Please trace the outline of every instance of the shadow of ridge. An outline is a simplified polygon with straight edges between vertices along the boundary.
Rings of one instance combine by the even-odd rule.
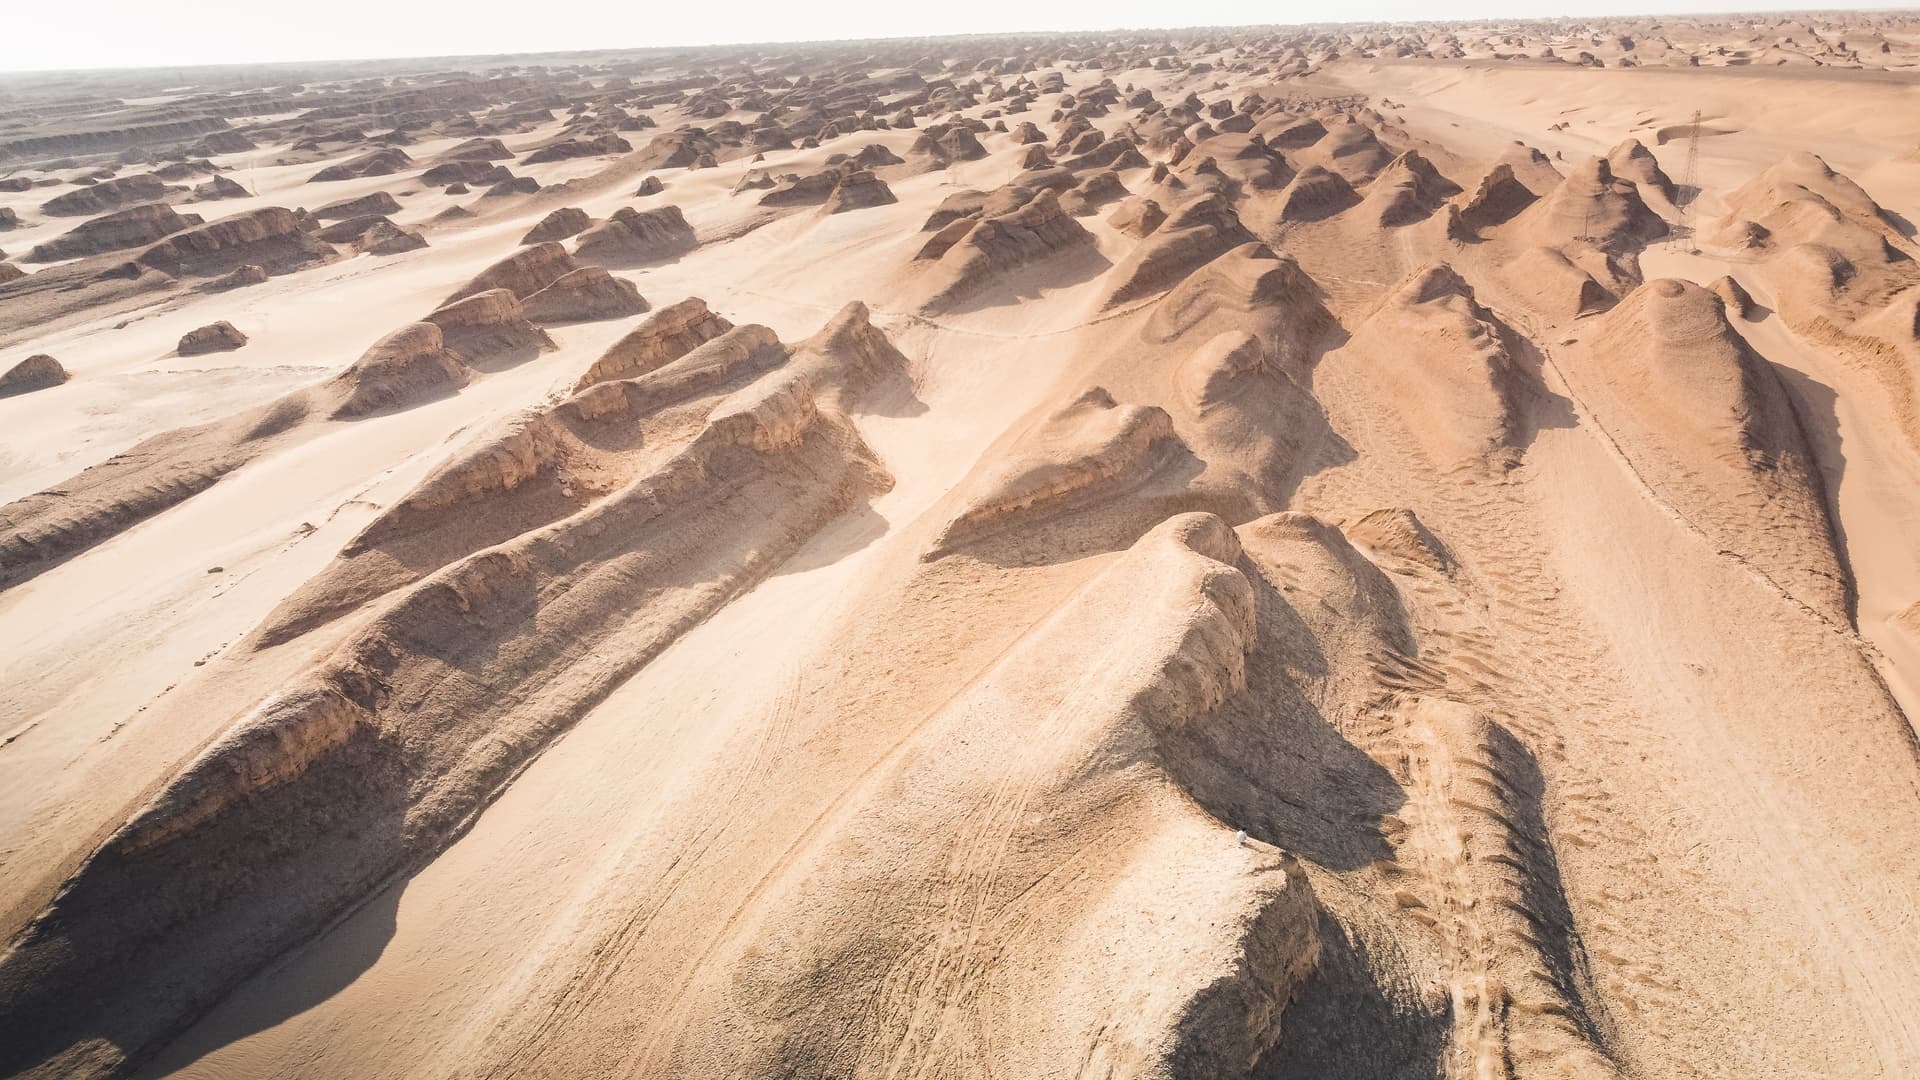
[[[1859,588],[1851,562],[1848,538],[1838,502],[1838,493],[1845,474],[1847,463],[1837,415],[1837,394],[1832,388],[1795,369],[1769,360],[1765,361],[1787,393],[1789,404],[1812,453],[1821,484],[1821,504],[1828,522],[1828,540],[1844,579],[1845,614],[1851,625],[1858,627]]]
[[[887,534],[890,522],[874,509],[870,498],[837,518],[768,575],[770,579],[808,571],[829,566],[866,548]]]
[[[119,1073],[116,1046],[131,1058],[154,1050],[274,958],[318,936],[354,905],[446,850],[535,756],[699,620],[765,576],[790,539],[816,531],[834,510],[817,466],[837,448],[823,440],[810,447],[812,468],[755,479],[720,460],[712,472],[724,505],[703,505],[705,531],[643,504],[529,560],[530,570],[507,564],[479,591],[435,589],[417,594],[418,609],[353,642],[351,663],[335,663],[322,685],[291,701],[235,753],[217,758],[140,830],[117,835],[74,876],[44,917],[0,961],[0,1076],[59,1059],[46,1073]],[[278,761],[281,720],[322,737],[344,725],[350,729],[290,776],[260,779],[235,792],[230,774],[235,756]],[[658,555],[649,595],[684,599],[628,639],[612,632],[634,618],[633,560]],[[604,584],[569,605],[539,592],[540,583],[591,573]],[[594,663],[581,663],[567,642],[600,641]],[[541,696],[564,669],[578,674],[565,694]],[[506,665],[481,662],[507,640],[515,651]],[[753,462],[760,451],[731,446],[722,455]],[[695,588],[734,574],[727,594]],[[542,609],[555,619],[534,628]],[[677,536],[681,547],[660,553]]]
[[[1506,792],[1505,807],[1513,838],[1525,869],[1520,875],[1521,905],[1531,916],[1530,923],[1544,969],[1567,1007],[1567,1017],[1584,1039],[1603,1054],[1610,1054],[1605,1029],[1611,1026],[1601,1004],[1588,991],[1593,979],[1584,945],[1574,921],[1556,857],[1549,838],[1543,800],[1545,781],[1534,753],[1517,737],[1501,724],[1489,723],[1486,750],[1497,766]]]
[[[1255,509],[1244,497],[1195,485],[1207,465],[1182,444],[1164,451],[1149,474],[1114,484],[1091,487],[1054,503],[1028,506],[944,539],[944,543],[922,554],[937,559],[963,553],[977,561],[1004,568],[1052,565],[1124,550],[1171,515],[1188,512],[1213,513],[1232,523],[1255,517]]]
[[[1283,1015],[1276,1044],[1248,1072],[1254,1080],[1400,1080],[1438,1076],[1452,1023],[1448,1010],[1430,1006],[1409,988],[1378,977],[1375,951],[1391,952],[1391,941],[1369,946],[1365,936],[1351,932],[1323,909],[1317,926],[1322,952],[1318,968]]]
[[[1210,714],[1176,732],[1163,732],[1158,739],[1164,769],[1209,813],[1227,825],[1330,870],[1353,870],[1396,858],[1382,831],[1381,819],[1406,803],[1405,791],[1386,769],[1342,735],[1301,690],[1298,679],[1323,680],[1332,667],[1310,628],[1283,595],[1259,573],[1247,573],[1255,590],[1258,643],[1247,659],[1246,688]]]
[[[625,251],[604,249],[573,253],[574,260],[581,266],[596,266],[610,271],[625,270],[656,269],[676,265],[686,256],[700,249],[701,241],[684,249],[655,253]]]
[[[190,1067],[222,1049],[273,1028],[320,1005],[348,987],[377,962],[396,933],[400,899],[413,876],[409,875],[380,890],[321,934],[245,980],[169,1043],[164,1044],[135,1075],[142,1078],[160,1078]]]
[[[1572,401],[1548,388],[1544,378],[1546,356],[1538,344],[1496,314],[1495,319],[1509,354],[1526,374],[1527,399],[1516,403],[1515,415],[1521,426],[1514,444],[1523,452],[1531,447],[1542,430],[1570,429],[1578,426],[1578,416]]]
[[[49,1075],[118,1075],[164,1047],[278,957],[327,933],[370,897],[380,905],[384,886],[417,868],[426,850],[438,850],[439,836],[422,846],[406,817],[406,764],[386,740],[364,733],[352,737],[298,783],[278,785],[270,799],[246,798],[226,808],[215,827],[197,827],[134,852],[114,838],[88,859],[36,924],[15,940],[0,967],[0,1076],[36,1068]],[[357,925],[352,947],[330,960],[329,978],[280,1002],[290,1016],[332,996],[374,962],[393,933],[392,911],[378,908]],[[284,857],[293,822],[309,823],[325,837],[294,859]],[[366,858],[369,844],[401,854],[398,860]],[[274,1008],[261,1016],[285,1018]]]
[[[1113,262],[1090,245],[1051,254],[1005,271],[995,272],[980,284],[961,288],[954,299],[933,304],[926,310],[933,315],[964,315],[1039,299],[1051,292],[1072,288],[1098,278],[1113,266]]]

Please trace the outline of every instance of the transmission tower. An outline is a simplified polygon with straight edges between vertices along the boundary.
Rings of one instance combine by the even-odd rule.
[[[1678,212],[1674,239],[1676,244],[1684,244],[1688,253],[1697,254],[1699,249],[1694,239],[1694,220],[1693,205],[1700,193],[1698,182],[1698,158],[1701,121],[1701,112],[1695,109],[1689,128],[1686,155],[1680,183],[1675,196],[1685,199],[1677,207]]]

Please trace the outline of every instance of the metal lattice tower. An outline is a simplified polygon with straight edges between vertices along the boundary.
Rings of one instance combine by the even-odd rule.
[[[1686,252],[1697,254],[1699,249],[1695,241],[1693,205],[1700,193],[1698,182],[1698,158],[1701,121],[1701,111],[1695,110],[1689,127],[1686,156],[1679,186],[1675,195],[1684,197],[1685,201],[1679,205],[1674,239],[1676,243],[1684,243]]]

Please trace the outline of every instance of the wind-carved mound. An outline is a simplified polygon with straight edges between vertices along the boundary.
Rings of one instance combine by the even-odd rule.
[[[260,265],[272,273],[283,273],[335,257],[337,253],[332,247],[302,231],[300,219],[284,208],[267,207],[185,229],[144,250],[136,259],[138,263],[174,275],[209,276],[228,273],[242,265]]]
[[[1342,1049],[1331,1061],[1312,1052],[1318,1026],[1350,1022],[1357,990],[1406,965],[1433,963],[1439,982],[1456,990],[1456,1053],[1477,1072],[1496,1076],[1507,1061],[1528,1061],[1527,1075],[1613,1077],[1574,966],[1578,945],[1540,807],[1541,782],[1537,764],[1520,739],[1445,695],[1448,673],[1431,658],[1428,631],[1417,634],[1394,578],[1442,576],[1452,563],[1445,546],[1406,510],[1382,510],[1360,516],[1348,532],[1307,514],[1289,512],[1262,517],[1237,529],[1245,555],[1238,564],[1255,588],[1257,639],[1246,655],[1246,691],[1229,697],[1203,724],[1165,739],[1180,784],[1215,816],[1311,855],[1323,866],[1391,866],[1387,876],[1328,907],[1349,935],[1358,923],[1412,919],[1425,925],[1363,939],[1379,947],[1328,968],[1294,1000],[1299,1014],[1255,1075],[1341,1075],[1341,1063],[1367,1060]],[[1329,718],[1379,712],[1383,700],[1390,714],[1373,732],[1330,732]],[[1356,541],[1393,568],[1391,576],[1354,545]]]
[[[1637,251],[1651,241],[1668,234],[1668,224],[1645,204],[1633,182],[1616,178],[1607,159],[1596,157],[1577,168],[1528,210],[1516,224],[1538,245],[1555,246],[1579,240],[1609,254],[1618,255]]]
[[[1760,224],[1767,247],[1782,247],[1805,243],[1833,243],[1837,246],[1856,246],[1860,233],[1892,239],[1899,236],[1886,211],[1852,180],[1838,173],[1816,154],[1797,152],[1759,174],[1727,197],[1729,212],[1720,224],[1729,242],[1742,223]]]
[[[1748,562],[1796,599],[1833,619],[1845,620],[1852,589],[1836,555],[1822,479],[1791,401],[1771,366],[1732,328],[1720,297],[1690,282],[1663,278],[1640,287],[1606,315],[1566,369],[1578,392],[1644,483],[1717,550]]]
[[[1560,249],[1540,245],[1523,249],[1501,264],[1498,270],[1501,280],[1532,309],[1554,319],[1568,319],[1599,313],[1613,306],[1617,297]]]
[[[653,313],[638,326],[609,347],[578,380],[573,389],[579,391],[597,383],[640,376],[656,369],[733,328],[733,324],[710,309],[703,299],[691,297]]]
[[[50,388],[67,382],[71,376],[55,358],[47,354],[35,354],[17,363],[0,375],[0,397],[7,397]],[[0,584],[4,584],[4,573],[0,573]]]
[[[1289,329],[1269,342],[1274,361],[1291,370],[1304,370],[1318,337],[1336,324],[1322,302],[1319,287],[1290,256],[1277,255],[1263,243],[1249,242],[1229,250],[1190,274],[1155,305],[1142,333],[1143,340],[1158,344],[1181,337],[1201,324],[1223,319],[1235,322],[1249,318],[1273,319]]]
[[[1229,199],[1222,193],[1208,192],[1172,208],[1110,275],[1115,284],[1102,306],[1110,309],[1170,288],[1197,269],[1226,252],[1254,239],[1235,213]]]
[[[1454,851],[1441,851],[1442,864],[1459,866],[1444,889],[1405,894],[1434,920],[1450,920],[1463,910],[1474,911],[1475,941],[1449,960],[1457,983],[1473,987],[1461,997],[1465,1023],[1488,1033],[1480,1045],[1466,1049],[1478,1069],[1513,1062],[1516,1075],[1555,1075],[1584,1080],[1620,1080],[1623,1074],[1608,1053],[1606,1036],[1597,1023],[1579,958],[1578,933],[1566,901],[1558,863],[1541,808],[1546,784],[1534,755],[1513,732],[1461,702],[1420,695],[1402,710],[1402,724],[1419,748],[1412,761],[1410,785],[1428,795],[1458,843]]]
[[[1357,204],[1361,198],[1346,178],[1317,165],[1309,165],[1301,170],[1276,197],[1279,220],[1287,222],[1314,222],[1330,217]]]
[[[384,147],[357,156],[323,169],[311,176],[309,182],[323,183],[395,174],[414,164],[413,159],[398,147]]]
[[[1721,298],[1728,312],[1734,317],[1750,320],[1755,317],[1757,306],[1751,295],[1742,284],[1730,275],[1724,275],[1708,285],[1709,290]]]
[[[1606,157],[1614,176],[1632,182],[1644,197],[1651,193],[1670,205],[1677,196],[1677,187],[1662,169],[1654,155],[1638,139],[1629,138],[1613,148]]]
[[[166,236],[204,222],[198,215],[181,215],[165,204],[149,204],[133,207],[87,221],[69,232],[34,247],[22,259],[23,263],[48,262],[81,257],[152,244]]]
[[[986,192],[969,189],[953,193],[945,197],[921,227],[923,232],[938,232],[962,218],[976,218],[981,214],[989,198]]]
[[[1101,371],[1103,377],[1135,394],[1174,394],[1162,398],[1197,461],[1198,473],[1188,477],[1177,507],[1206,509],[1243,519],[1283,508],[1300,480],[1330,455],[1338,461],[1340,444],[1312,392],[1312,369],[1321,353],[1338,342],[1340,330],[1313,281],[1291,262],[1252,242],[1229,251],[1197,271],[1148,308],[1134,340],[1116,344]]]
[[[340,220],[371,215],[387,215],[398,213],[403,209],[399,201],[386,191],[378,191],[366,195],[339,200],[325,204],[312,211],[312,216],[320,221]]]
[[[573,207],[564,207],[551,212],[522,237],[522,244],[537,244],[567,239],[587,229],[591,224],[591,219],[584,210]]]
[[[424,321],[439,327],[446,345],[470,361],[483,366],[515,363],[556,347],[551,338],[528,318],[522,304],[509,288],[497,288],[474,294],[447,304],[428,315]]]
[[[355,242],[356,251],[375,255],[394,255],[426,247],[428,243],[419,231],[402,229],[391,222],[383,219],[370,226]]]
[[[467,382],[469,372],[460,357],[445,348],[439,327],[429,323],[411,323],[380,340],[348,368],[329,380],[219,421],[155,435],[52,488],[0,506],[0,589],[30,578],[204,491],[229,473],[276,447],[311,432],[319,422],[360,418],[374,412],[413,405],[458,389]]]
[[[1460,187],[1442,175],[1417,151],[1409,150],[1393,160],[1370,184],[1362,203],[1379,227],[1389,228],[1412,224],[1430,217],[1448,199],[1462,191]]]
[[[243,347],[250,339],[228,321],[224,320],[197,328],[182,336],[175,350],[182,357],[222,351],[229,351]]]
[[[633,283],[614,276],[602,267],[588,266],[569,272],[526,299],[523,306],[527,318],[540,325],[620,318],[645,312],[649,306]]]
[[[347,369],[324,386],[339,398],[328,418],[334,419],[353,418],[412,403],[460,388],[468,382],[469,372],[461,357],[446,347],[440,326],[428,321],[406,325],[381,339]]]
[[[270,615],[255,643],[257,648],[276,645],[484,547],[573,514],[613,494],[636,471],[677,452],[706,426],[723,423],[713,411],[721,396],[751,381],[786,404],[746,411],[794,423],[815,401],[828,410],[856,411],[863,395],[887,377],[905,372],[906,360],[871,323],[865,305],[850,303],[820,333],[788,349],[763,325],[733,327],[695,298],[662,310],[611,352],[619,355],[610,367],[626,374],[583,379],[576,394],[562,403],[518,415],[431,473],[412,493],[376,518],[343,549],[340,557]],[[807,388],[807,393],[760,377],[774,367]],[[758,438],[777,438],[787,427],[775,426]]]
[[[903,1059],[936,1075],[1056,1076],[1093,1068],[1114,1076],[1244,1076],[1277,1039],[1282,1019],[1320,959],[1319,906],[1296,860],[1273,848],[1235,847],[1232,831],[1180,790],[1180,761],[1164,745],[1179,732],[1208,726],[1221,703],[1239,693],[1256,631],[1254,595],[1234,532],[1212,514],[1172,516],[1139,538],[935,713],[800,846],[743,919],[714,945],[711,969],[741,976],[697,979],[685,992],[682,1023],[645,1067],[654,1073],[759,1076],[789,1071],[860,1074]],[[762,1037],[741,1041],[717,1035],[744,1022]],[[909,833],[922,841],[892,848],[881,841]]]
[[[1138,195],[1125,198],[1107,219],[1107,223],[1117,231],[1137,238],[1143,238],[1157,230],[1166,220],[1167,214],[1159,201]]]
[[[1255,191],[1275,190],[1283,186],[1295,175],[1294,170],[1286,158],[1256,133],[1216,135],[1201,141],[1183,158],[1175,171],[1186,176],[1208,173],[1221,177],[1240,189]]]
[[[593,503],[454,559],[401,593],[336,648],[232,727],[142,806],[80,867],[0,963],[0,1004],[18,1024],[0,1046],[0,1070],[11,1073],[43,1060],[49,1069],[100,1055],[136,1055],[284,950],[302,941],[405,868],[443,848],[528,760],[672,641],[778,566],[829,523],[892,483],[841,411],[818,403],[805,377],[777,370],[737,389],[717,388],[689,437],[664,454],[596,477],[607,490]],[[577,399],[548,414],[555,426],[457,463],[423,485],[422,498],[485,521],[489,492],[527,485],[550,455],[594,447],[563,428],[595,422],[587,402]],[[631,429],[638,413],[602,426],[602,434]]]
[[[1910,445],[1920,447],[1920,351],[1907,315],[1920,288],[1920,260],[1891,215],[1856,184],[1810,153],[1795,153],[1728,196],[1729,213],[1712,234],[1716,243],[1749,247],[1762,258],[1761,273],[1771,289],[1782,317],[1798,333],[1843,354],[1873,373]]]
[[[805,379],[822,405],[850,413],[866,411],[870,397],[908,384],[909,360],[871,320],[871,311],[863,302],[853,301],[844,306],[819,332],[795,346],[790,368],[798,377]]]
[[[1327,135],[1327,129],[1320,121],[1311,117],[1298,117],[1282,113],[1277,113],[1255,125],[1252,132],[1262,135],[1268,145],[1286,149],[1301,149],[1317,143]]]
[[[1513,167],[1504,161],[1491,167],[1460,211],[1460,222],[1467,229],[1475,233],[1503,224],[1516,216],[1537,200],[1538,196],[1515,177]]]
[[[1299,150],[1296,158],[1312,167],[1320,167],[1332,172],[1353,184],[1363,184],[1373,179],[1393,161],[1395,155],[1381,143],[1377,134],[1367,125],[1349,117],[1331,124],[1324,136],[1309,147]]]
[[[1340,527],[1350,542],[1367,550],[1378,560],[1383,557],[1441,572],[1450,572],[1454,565],[1454,557],[1443,542],[1431,532],[1412,510],[1401,508],[1383,508],[1368,512]]]
[[[547,242],[519,250],[488,267],[447,298],[448,303],[494,289],[506,289],[522,301],[580,267],[558,242]]]
[[[1405,428],[1428,459],[1443,468],[1474,461],[1517,464],[1517,451],[1523,440],[1522,407],[1527,395],[1526,375],[1507,349],[1508,332],[1490,312],[1476,303],[1471,287],[1443,263],[1416,272],[1380,303],[1355,331],[1347,349],[1402,420]]]
[[[1094,250],[1093,235],[1062,208],[1054,191],[1041,191],[1016,210],[976,220],[961,219],[946,228],[960,230],[925,271],[920,287],[926,298],[919,306],[931,314],[955,309],[1015,271],[1065,253]],[[934,239],[941,240],[948,236],[944,229]]]
[[[511,160],[515,155],[499,138],[475,137],[466,140],[445,151],[436,158],[436,162]]]
[[[871,171],[861,170],[848,173],[841,177],[825,202],[825,213],[833,214],[897,203],[897,198],[888,185]]]
[[[78,216],[102,214],[130,204],[156,202],[186,189],[168,186],[157,176],[149,173],[109,179],[93,185],[64,193],[42,204],[41,211],[49,216]]]
[[[1254,334],[1244,331],[1224,331],[1209,340],[1184,360],[1176,370],[1175,379],[1182,400],[1197,412],[1230,401],[1236,396],[1239,385],[1245,378],[1268,370],[1266,348]]]
[[[924,557],[937,558],[1006,527],[1010,521],[1030,520],[1108,501],[1147,482],[1153,474],[1185,448],[1175,434],[1169,414],[1154,406],[1120,406],[1106,390],[1096,386],[1068,405],[1046,417],[1008,449],[1005,459],[987,468],[964,486],[969,493],[964,507],[943,527]]]
[[[908,150],[909,160],[917,162],[925,169],[945,168],[959,162],[984,158],[987,153],[973,132],[964,125],[935,124],[923,129]]]
[[[582,258],[604,263],[623,264],[664,260],[691,250],[699,244],[696,235],[677,206],[665,206],[644,211],[622,206],[608,221],[581,232],[575,242],[575,254]]]
[[[314,237],[328,243],[343,244],[357,241],[375,226],[384,222],[390,224],[389,219],[380,214],[366,214],[340,220],[332,224],[318,229],[313,232]]]

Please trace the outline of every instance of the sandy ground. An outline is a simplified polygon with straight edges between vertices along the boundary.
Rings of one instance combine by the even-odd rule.
[[[154,436],[244,413],[332,379],[386,333],[423,317],[554,209],[679,208],[701,243],[670,257],[610,268],[659,310],[685,298],[778,337],[778,357],[675,385],[678,361],[628,379],[632,417],[590,427],[575,383],[646,315],[548,325],[554,348],[356,420],[308,419],[205,489],[0,586],[1,1006],[54,1040],[4,1039],[4,1073],[210,1077],[670,1076],[1893,1077],[1920,1074],[1920,861],[1907,837],[1920,803],[1920,443],[1889,379],[1919,380],[1920,340],[1871,337],[1920,285],[1853,252],[1872,298],[1789,273],[1789,223],[1763,248],[1726,243],[1724,224],[1758,213],[1739,192],[1793,152],[1813,152],[1884,212],[1835,218],[1911,262],[1920,207],[1918,29],[1834,21],[1820,30],[1675,25],[1673,43],[1793,52],[1845,38],[1875,65],[1623,66],[1585,36],[1525,29],[1526,47],[1597,48],[1608,66],[1494,60],[1478,38],[1458,57],[1340,55],[1282,80],[1275,46],[1186,38],[1165,70],[1025,58],[1003,75],[1233,103],[1255,91],[1334,131],[1351,118],[1386,146],[1380,161],[1288,144],[1287,174],[1320,163],[1351,180],[1355,201],[1324,217],[1280,211],[1288,183],[1216,186],[1195,163],[1242,144],[1154,145],[1148,115],[1117,104],[1089,126],[1138,139],[1145,161],[1115,175],[1169,210],[1223,189],[1229,236],[1134,303],[1107,302],[1143,240],[1112,209],[1036,227],[1059,252],[1016,258],[986,244],[966,303],[932,303],[922,224],[951,195],[1022,183],[1021,145],[987,130],[984,157],[929,168],[911,130],[859,130],[698,170],[642,164],[649,137],[723,118],[655,104],[632,152],[512,168],[548,189],[500,199],[450,196],[404,172],[317,185],[306,178],[364,143],[275,166],[282,144],[213,157],[250,195],[194,208],[208,217],[390,192],[429,246],[399,255],[351,254],[228,293],[183,289],[0,334],[0,369],[47,352],[71,381],[0,401],[0,527],[25,535],[21,505]],[[1577,237],[1546,214],[1585,163],[1634,137],[1689,191],[1620,184],[1647,219],[1697,236]],[[406,512],[440,553],[357,605],[279,644],[258,634]],[[873,143],[905,160],[878,170],[896,201],[843,213],[759,209],[750,171],[810,174]],[[1445,227],[1518,140],[1569,179],[1468,240]],[[503,431],[536,415],[570,432],[521,479],[444,478],[475,454],[515,477]],[[1452,182],[1407,225],[1373,220],[1408,149]],[[1564,253],[1609,301],[1583,313],[1535,288],[1538,249]],[[0,196],[23,220],[0,244],[17,254],[83,221],[38,214],[52,187]],[[224,318],[252,339],[238,352],[178,357],[183,332]],[[1022,115],[970,100],[957,111],[1060,130],[1053,90]],[[520,154],[566,134],[553,116],[502,138]],[[317,686],[353,699],[347,728],[301,696]],[[433,132],[405,148],[423,166],[467,137]],[[1755,302],[1744,318],[1701,289],[1726,277]],[[827,335],[851,300],[867,305],[852,336]],[[1218,358],[1245,336],[1258,359],[1239,369]],[[1658,136],[1700,112],[1709,137]]]

